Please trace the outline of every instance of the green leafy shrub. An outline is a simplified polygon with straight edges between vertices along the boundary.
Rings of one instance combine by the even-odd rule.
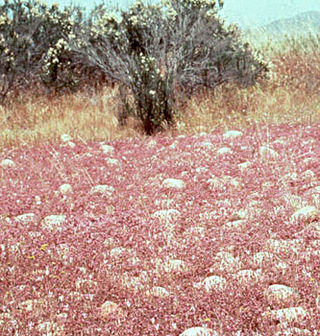
[[[74,57],[68,47],[66,38],[72,38],[75,32],[79,30],[82,24],[83,18],[83,14],[79,8],[65,8],[62,12],[57,5],[48,6],[44,3],[32,0],[6,0],[0,7],[0,91],[2,102],[8,93],[18,88],[23,88],[40,83],[45,85],[48,89],[56,91],[67,88],[71,89],[77,86],[79,79],[79,64],[74,63]]]

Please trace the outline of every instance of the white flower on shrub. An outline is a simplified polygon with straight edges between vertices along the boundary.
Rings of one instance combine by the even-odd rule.
[[[0,26],[6,23],[7,19],[6,16],[1,15],[0,18]]]
[[[38,7],[34,6],[31,10],[30,12],[32,16],[37,17],[41,16],[40,12],[39,11]]]
[[[56,46],[56,47],[59,51],[60,49],[64,50],[68,50],[70,49],[67,42],[63,39],[59,39],[55,46]]]
[[[4,46],[3,45],[5,44],[5,40],[3,34],[0,33],[0,45]]]

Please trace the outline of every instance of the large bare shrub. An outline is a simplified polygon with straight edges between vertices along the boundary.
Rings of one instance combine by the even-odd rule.
[[[251,50],[249,44],[242,44],[236,26],[227,26],[217,15],[218,7],[214,1],[209,2],[201,0],[194,1],[168,0],[159,5],[147,4],[138,1],[126,11],[110,14],[105,7],[100,5],[98,10],[94,11],[86,27],[82,32],[83,36],[69,41],[71,50],[75,51],[80,63],[90,65],[100,69],[112,80],[120,83],[120,95],[124,106],[119,116],[123,121],[130,114],[142,120],[146,134],[152,134],[166,124],[172,125],[178,101],[189,96],[197,89],[203,87],[215,88],[223,83],[234,81],[242,85],[254,85],[260,75],[268,71],[268,66],[259,55]],[[218,6],[223,7],[221,1]]]

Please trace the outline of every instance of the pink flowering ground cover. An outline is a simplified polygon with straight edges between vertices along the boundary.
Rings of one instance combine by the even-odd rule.
[[[239,335],[320,335],[320,125],[283,125],[278,126],[260,126],[234,133],[218,131],[208,134],[174,137],[157,136],[143,140],[131,139],[99,143],[88,143],[64,140],[59,143],[3,151],[0,155],[0,335]]]

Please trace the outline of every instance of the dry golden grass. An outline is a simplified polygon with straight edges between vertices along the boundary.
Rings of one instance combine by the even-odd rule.
[[[298,42],[284,42],[283,47],[273,45],[258,47],[269,56],[275,66],[273,72],[277,75],[271,81],[246,89],[242,89],[230,84],[219,88],[214,92],[205,90],[194,95],[181,110],[174,127],[170,130],[164,131],[170,134],[192,134],[219,128],[226,129],[241,129],[262,123],[272,124],[291,123],[313,124],[320,121],[320,53],[314,45],[301,40]],[[0,106],[0,149],[16,147],[22,144],[36,144],[45,141],[55,141],[63,134],[67,133],[75,139],[86,141],[92,141],[111,140],[129,137],[144,137],[142,126],[138,120],[129,119],[126,127],[120,127],[116,117],[116,112],[119,106],[119,101],[117,97],[117,86],[113,88],[106,87],[98,93],[90,94],[86,91],[55,97],[41,96],[24,92],[15,97],[9,97],[4,106]]]

